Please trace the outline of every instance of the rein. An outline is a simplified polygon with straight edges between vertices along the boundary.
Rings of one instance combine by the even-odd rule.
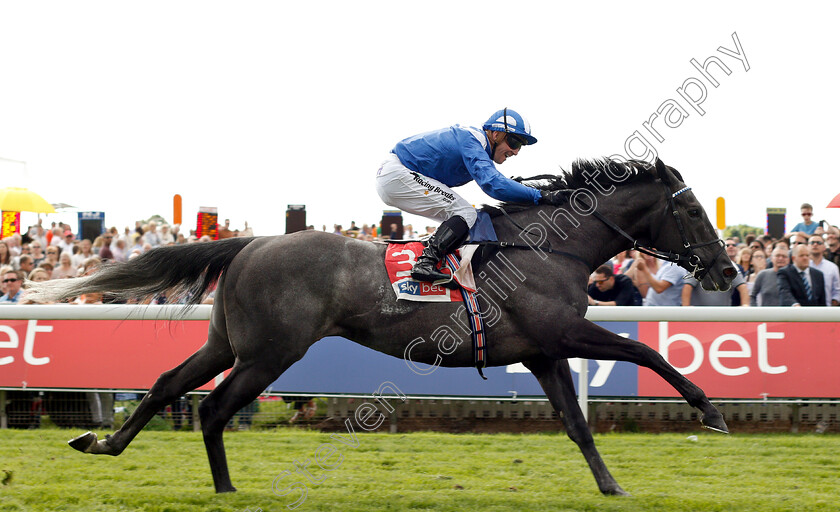
[[[518,244],[514,242],[494,241],[483,241],[479,242],[466,242],[469,244],[483,246],[493,246],[503,248],[538,250],[547,253],[570,257],[582,263],[588,268],[590,264],[578,255],[564,251],[560,251],[553,249],[550,245],[550,241],[548,246],[534,246],[527,244]],[[524,228],[518,223],[502,208],[497,207],[509,221],[522,232],[537,236],[537,234]]]

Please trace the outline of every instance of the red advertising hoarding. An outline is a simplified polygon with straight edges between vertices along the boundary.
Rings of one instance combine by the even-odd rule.
[[[203,345],[207,336],[209,321],[111,320],[84,321],[70,320],[2,320],[0,324],[0,387],[124,389],[149,389],[161,373],[176,366]],[[216,382],[212,381],[199,389],[214,389]]]
[[[840,331],[837,323],[777,322],[624,322],[622,328],[656,350],[677,369],[705,391],[709,397],[725,398],[799,397],[806,398],[840,397]],[[206,339],[209,321],[205,320],[0,320],[0,388],[149,389],[161,373],[176,366],[202,346]],[[673,388],[657,375],[643,367],[620,376],[618,366],[609,365],[613,371],[605,379],[620,379],[623,384],[609,395],[661,397],[678,396]],[[393,361],[391,357],[365,349],[362,373],[373,373]],[[321,368],[335,363],[336,351],[322,354]],[[214,389],[222,379],[218,377],[199,389]],[[347,392],[342,389],[328,389],[323,392]],[[294,366],[287,377],[295,375]]]
[[[639,322],[639,340],[654,348],[670,363],[711,397],[734,398],[789,397],[840,397],[840,334],[836,323],[679,322]],[[675,390],[660,377],[648,369],[639,368],[639,396],[678,396]]]

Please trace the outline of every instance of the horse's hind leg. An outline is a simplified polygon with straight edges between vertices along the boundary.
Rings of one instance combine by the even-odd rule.
[[[608,470],[597,449],[587,423],[577,402],[572,379],[568,363],[566,359],[554,360],[544,359],[523,362],[538,380],[550,402],[562,419],[568,435],[579,447],[591,469],[600,491],[604,494],[613,495],[629,495],[619,485]]]
[[[701,422],[705,427],[719,432],[728,433],[728,428],[721,414],[710,402],[703,391],[675,369],[655,350],[640,342],[621,337],[585,319],[579,319],[576,323],[567,326],[565,338],[562,345],[563,357],[579,357],[589,359],[597,359],[627,361],[653,370],[676,389],[685,399],[689,405],[698,409],[702,412]]]
[[[290,354],[272,357],[267,351],[259,357],[248,362],[237,360],[229,376],[200,403],[199,410],[203,435],[216,493],[237,491],[231,481],[227,464],[223,438],[224,427],[235,413],[253,401],[284,371],[301,357],[302,353],[296,356]]]
[[[136,410],[132,413],[123,426],[112,435],[107,436],[105,440],[98,440],[96,434],[89,432],[68,442],[74,448],[85,453],[119,455],[157,412],[187,392],[197,388],[233,365],[234,356],[226,336],[211,327],[207,343],[177,367],[162,374],[144,397]]]

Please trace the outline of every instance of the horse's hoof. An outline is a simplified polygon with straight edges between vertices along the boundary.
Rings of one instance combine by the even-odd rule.
[[[69,441],[68,444],[75,449],[84,453],[97,454],[119,455],[108,442],[108,440],[99,440],[96,434],[89,431]]]
[[[620,486],[617,485],[613,488],[607,489],[602,491],[603,495],[622,496],[631,497],[631,494],[623,490]]]
[[[89,431],[68,441],[68,444],[73,448],[84,453],[92,453],[93,446],[95,446],[98,439],[95,433]]]
[[[708,429],[718,432],[728,434],[729,432],[728,428],[724,420],[722,415],[718,413],[719,414],[713,415],[705,415],[701,420],[702,426]]]
[[[224,493],[237,492],[237,489],[231,485],[231,486],[223,488],[216,489],[216,493]]]

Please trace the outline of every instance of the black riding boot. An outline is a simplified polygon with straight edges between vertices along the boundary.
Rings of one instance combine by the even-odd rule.
[[[458,215],[444,221],[430,238],[427,245],[411,271],[411,277],[417,280],[430,282],[451,279],[451,275],[439,271],[436,266],[447,254],[455,250],[467,237],[469,228],[465,220]]]

